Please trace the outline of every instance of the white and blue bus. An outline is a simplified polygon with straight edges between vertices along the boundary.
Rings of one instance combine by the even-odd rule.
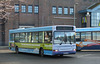
[[[77,50],[96,50],[100,49],[100,27],[93,27],[89,28],[77,28],[76,31],[76,46]]]
[[[9,30],[9,49],[13,51],[16,51],[16,53],[21,52],[31,53],[40,54],[40,56],[47,55],[62,55],[60,56],[67,54],[74,54],[76,53],[76,49],[75,36],[75,30],[76,30],[75,26],[63,25],[55,25],[57,26],[53,26],[37,27],[33,28],[19,29]]]

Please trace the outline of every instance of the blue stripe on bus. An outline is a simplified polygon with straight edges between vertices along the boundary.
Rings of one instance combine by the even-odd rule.
[[[78,28],[77,27],[76,32],[80,32],[91,31],[100,31],[100,27],[95,27],[97,28]]]
[[[75,51],[69,51],[63,52],[57,51],[59,52],[55,52],[48,50],[44,50],[44,55],[54,55],[67,54],[75,54],[77,52]],[[22,48],[18,48],[18,51],[21,52],[32,53],[39,54],[39,51],[36,52],[34,49],[28,49]],[[15,51],[15,48],[13,46],[12,48],[8,48],[11,49],[13,51]]]
[[[52,55],[53,52],[49,50],[44,50],[44,54],[47,55]]]
[[[32,53],[39,54],[39,51],[35,51],[34,49],[30,49],[20,48],[17,50],[20,52]]]
[[[39,51],[35,51],[35,49],[29,49],[19,48],[19,52],[21,52],[32,53],[39,54]],[[44,55],[52,55],[52,51],[46,50],[44,50]]]

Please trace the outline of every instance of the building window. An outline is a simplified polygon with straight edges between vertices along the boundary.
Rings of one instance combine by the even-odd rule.
[[[39,6],[34,6],[34,13],[37,14],[38,14],[39,10]]]
[[[28,13],[32,13],[32,5],[29,5],[28,8]]]
[[[27,6],[23,5],[21,7],[21,12],[24,13],[26,12],[26,7]]]
[[[17,4],[15,4],[15,12],[17,12],[18,14],[19,10],[19,5]]]
[[[52,9],[52,14],[56,14],[56,6],[53,6]]]
[[[92,27],[96,27],[100,26],[100,10],[96,10],[96,11],[91,13],[91,25]]]
[[[70,14],[74,14],[74,8],[70,8]]]
[[[68,14],[68,8],[66,7],[64,7],[64,14]]]
[[[58,14],[62,14],[62,7],[58,7]]]

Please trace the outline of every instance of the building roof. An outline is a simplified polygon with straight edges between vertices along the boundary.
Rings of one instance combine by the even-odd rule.
[[[100,3],[94,3],[94,4],[88,7],[88,9],[92,9],[99,5],[100,5]]]
[[[80,10],[79,13],[83,13],[90,12],[93,11],[91,10],[98,6],[100,5],[100,3],[95,3],[91,5],[84,10]]]

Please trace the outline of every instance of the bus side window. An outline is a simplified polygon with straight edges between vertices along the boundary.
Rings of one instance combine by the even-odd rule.
[[[19,33],[16,33],[15,36],[15,42],[19,42]]]
[[[80,33],[76,33],[76,42],[81,41]]]
[[[44,42],[47,43],[51,43],[52,39],[52,32],[50,31],[46,31],[48,32],[44,32]]]
[[[39,43],[42,43],[43,41],[43,32],[39,32]]]
[[[26,37],[25,33],[20,33],[20,37],[18,38],[20,38],[20,42],[25,42],[25,35]]]
[[[10,41],[13,42],[14,42],[14,34],[10,34]]]

